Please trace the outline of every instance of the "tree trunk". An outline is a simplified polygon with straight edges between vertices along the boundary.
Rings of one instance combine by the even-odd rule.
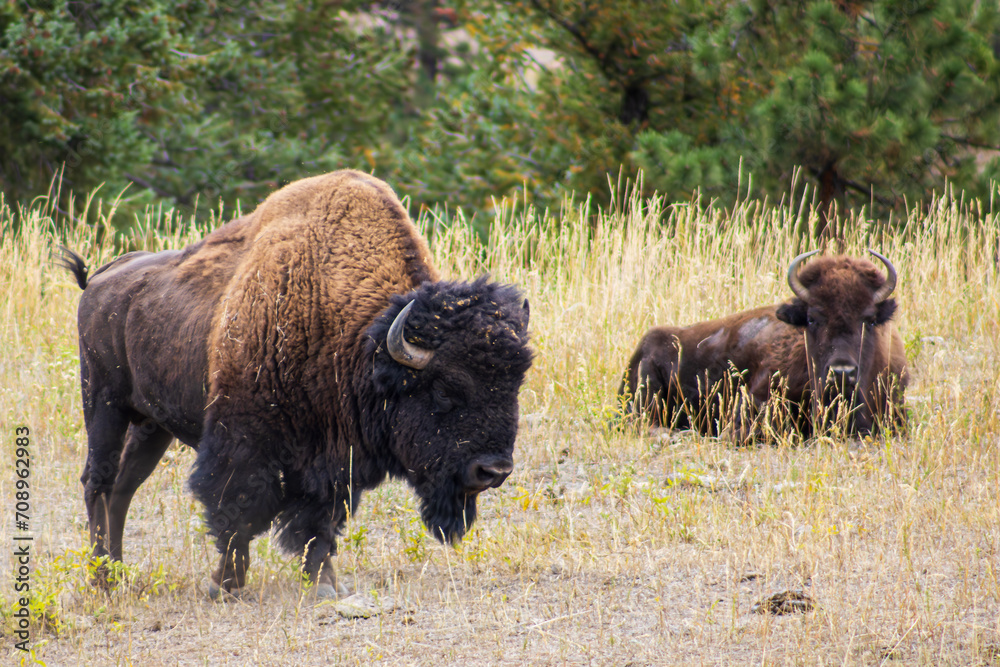
[[[818,174],[819,186],[819,214],[815,234],[816,238],[824,243],[833,237],[842,242],[842,236],[839,232],[838,217],[842,211],[844,203],[845,185],[837,170],[836,161],[831,161],[826,164]],[[832,207],[835,202],[837,206],[834,210]]]
[[[418,61],[425,77],[432,89],[438,72],[440,49],[439,45],[440,33],[436,12],[437,8],[437,0],[420,0],[413,9],[418,43]]]
[[[623,93],[622,103],[619,115],[619,119],[622,124],[628,125],[633,122],[637,122],[641,125],[648,120],[649,110],[649,94],[641,84],[633,83],[629,83],[626,87]]]

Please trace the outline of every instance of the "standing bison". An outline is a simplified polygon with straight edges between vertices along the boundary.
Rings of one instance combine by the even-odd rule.
[[[804,260],[819,251],[796,256],[788,270],[788,284],[796,298],[790,303],[764,307],[681,328],[661,326],[651,328],[643,337],[632,357],[620,390],[631,413],[647,415],[652,425],[695,430],[708,434],[729,433],[739,442],[794,428],[804,434],[823,428],[839,416],[847,433],[866,434],[904,425],[903,394],[908,380],[902,339],[890,320],[897,307],[891,296],[898,276],[892,264],[879,253],[868,251],[883,263],[888,273],[884,277],[870,261],[840,256],[817,258],[800,269]]]
[[[239,593],[247,579],[250,539],[275,524],[282,547],[302,556],[303,568],[320,596],[335,596],[339,589],[330,559],[339,530],[364,493],[390,476],[407,480],[417,491],[425,525],[440,541],[458,541],[476,518],[476,495],[503,482],[510,473],[518,420],[518,392],[533,357],[527,345],[528,304],[516,288],[480,279],[470,283],[441,281],[426,247],[393,191],[384,183],[360,172],[342,171],[296,182],[273,194],[252,213],[234,220],[184,250],[129,253],[100,268],[89,280],[83,260],[69,251],[64,262],[84,289],[78,313],[83,404],[89,447],[82,479],[94,553],[121,560],[123,527],[132,495],[155,467],[173,437],[199,450],[189,485],[205,507],[205,519],[222,555],[210,582],[210,594]]]

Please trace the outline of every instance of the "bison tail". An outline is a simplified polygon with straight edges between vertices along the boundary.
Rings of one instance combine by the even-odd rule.
[[[80,288],[85,290],[88,280],[88,269],[83,258],[71,250],[63,246],[59,246],[59,249],[64,255],[56,260],[59,266],[71,272],[75,277]]]

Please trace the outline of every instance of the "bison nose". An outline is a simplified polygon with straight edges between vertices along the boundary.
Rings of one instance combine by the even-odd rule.
[[[478,492],[491,487],[499,487],[506,479],[513,469],[513,461],[506,457],[491,457],[478,459],[470,463],[466,471],[466,486],[471,491]]]
[[[834,382],[839,385],[847,384],[852,385],[857,382],[858,366],[848,363],[832,364],[829,368],[830,374]]]

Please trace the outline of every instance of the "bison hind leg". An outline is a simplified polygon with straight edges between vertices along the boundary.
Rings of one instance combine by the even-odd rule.
[[[108,512],[109,547],[111,558],[115,560],[122,560],[124,526],[132,498],[139,487],[149,476],[155,468],[173,439],[173,435],[150,420],[146,420],[139,424],[134,423],[129,426],[118,473],[110,497]]]
[[[109,515],[112,511],[112,496],[122,457],[122,444],[130,422],[127,414],[112,404],[95,400],[96,407],[85,412],[88,440],[88,453],[81,479],[84,489],[84,500],[87,509],[92,555],[99,558],[112,555]],[[100,570],[97,574],[96,583],[105,583],[106,571]]]

